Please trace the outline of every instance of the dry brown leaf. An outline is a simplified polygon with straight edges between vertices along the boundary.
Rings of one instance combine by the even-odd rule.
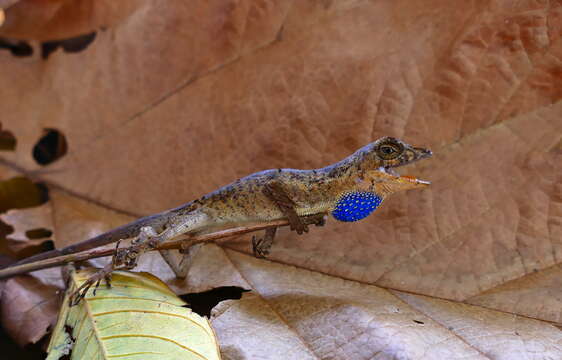
[[[84,200],[61,191],[53,189],[50,193],[51,202],[56,210],[53,215],[53,219],[59,236],[55,239],[57,247],[64,247],[104,232],[134,220],[134,218],[121,213],[97,206],[92,206],[91,202]]]
[[[2,320],[2,325],[10,335],[19,345],[24,346],[39,341],[55,325],[61,297],[59,293],[59,288],[43,283],[35,277],[24,275],[7,280],[3,287],[0,297],[0,304]]]
[[[560,265],[555,266],[525,276],[498,286],[466,300],[469,303],[482,306],[489,308],[510,309],[513,313],[522,315],[533,318],[546,319],[556,322],[560,327],[562,322],[562,298],[560,294],[562,287],[562,269]]]
[[[7,8],[20,1],[21,0],[0,0],[0,8],[6,9]]]
[[[459,349],[461,354],[495,358],[539,348],[552,354],[560,351],[559,330],[546,322],[560,324],[560,265],[562,257],[562,101],[562,2],[481,0],[469,2],[429,1],[253,1],[228,2],[217,0],[206,2],[143,2],[123,21],[99,34],[86,50],[72,55],[57,51],[45,62],[37,56],[24,61],[0,51],[2,124],[18,138],[17,152],[0,154],[3,159],[63,188],[65,216],[54,222],[58,247],[122,223],[131,217],[112,218],[108,208],[131,215],[147,215],[184,203],[244,175],[271,167],[312,168],[335,162],[380,135],[392,135],[434,149],[435,157],[406,171],[434,181],[429,189],[393,197],[373,217],[356,224],[329,223],[304,237],[281,231],[270,260],[331,275],[330,281],[358,280],[359,295],[367,286],[375,303],[336,306],[327,316],[338,320],[343,333],[324,338],[329,325],[314,333],[314,313],[287,325],[288,315],[273,307],[262,282],[247,277],[265,277],[271,265],[244,272],[239,267],[255,268],[253,260],[240,260],[234,273],[224,266],[192,273],[189,280],[199,290],[218,285],[249,284],[256,290],[214,320],[227,358],[266,356],[258,342],[315,358],[352,356],[365,328],[348,319],[364,319],[379,313],[391,317],[372,321],[373,341],[359,357],[399,355],[411,358]],[[43,169],[32,160],[31,149],[45,128],[55,127],[66,135],[70,149],[65,157]],[[318,299],[332,305],[326,284],[296,272],[290,282],[302,279],[307,285],[297,306],[316,308]],[[389,313],[394,303],[407,303],[408,314],[427,317],[427,332],[416,332],[417,322],[404,326],[404,320]],[[155,254],[143,265],[182,290],[190,288],[185,282],[174,281]],[[244,323],[259,335],[240,339],[235,336]],[[228,245],[239,251],[249,251],[248,237]],[[270,324],[287,335],[280,339],[269,335]],[[389,330],[404,328],[404,337],[387,335]],[[448,328],[450,322],[467,323],[467,329]],[[296,306],[287,287],[287,307]],[[228,251],[229,261],[242,255]],[[337,304],[357,301],[339,297]],[[525,336],[512,335],[521,326]],[[55,219],[58,209],[56,196],[53,201]],[[397,290],[429,296],[405,295]],[[486,335],[478,339],[470,330]],[[465,305],[435,298],[474,304]]]
[[[52,203],[46,203],[40,206],[30,208],[18,209],[12,209],[5,213],[0,215],[0,221],[12,227],[13,231],[6,236],[6,245],[15,256],[19,259],[53,248],[47,245],[46,241],[51,239],[48,232],[54,228],[52,218]],[[30,239],[28,235],[32,234],[36,231],[40,231],[41,236]]]
[[[6,23],[0,30],[0,36],[21,39],[45,40],[64,39],[80,35],[111,26],[117,26],[127,18],[139,6],[139,2],[130,0],[126,1],[120,0],[118,5],[110,1],[86,0],[8,0],[6,5],[11,7],[6,10]],[[6,1],[0,1],[1,6]]]

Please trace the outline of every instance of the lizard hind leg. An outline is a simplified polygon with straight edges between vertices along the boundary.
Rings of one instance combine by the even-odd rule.
[[[131,246],[127,248],[117,249],[111,263],[107,265],[94,274],[76,290],[71,294],[70,301],[71,305],[76,305],[85,297],[89,289],[96,283],[95,290],[103,278],[107,280],[108,287],[110,284],[108,280],[110,275],[114,270],[119,269],[132,270],[137,264],[138,258],[144,253],[157,247],[159,244],[183,234],[195,231],[203,227],[209,223],[209,217],[201,211],[172,216],[170,223],[159,233],[150,225],[141,227],[137,236],[132,242]],[[173,262],[170,258],[163,254],[167,262],[178,277],[185,273],[186,275],[190,264],[185,265],[185,261]]]
[[[178,279],[182,279],[186,278],[192,263],[192,260],[198,251],[202,244],[196,244],[191,246],[187,249],[181,252],[177,250],[159,250],[162,257],[166,262],[173,272]]]
[[[179,251],[177,250],[159,250],[159,251],[163,258],[172,270],[176,276],[176,278],[182,279],[186,277],[192,264],[192,260],[195,256],[203,244],[195,244]],[[167,237],[164,241],[168,240],[183,234],[188,234],[197,232],[211,224],[212,217],[201,211],[196,211],[177,218],[169,228],[170,232],[166,233]]]

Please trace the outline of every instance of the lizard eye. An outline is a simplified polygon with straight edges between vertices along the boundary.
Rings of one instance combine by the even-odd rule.
[[[385,160],[389,160],[393,159],[397,157],[401,154],[402,150],[402,148],[399,144],[391,143],[384,143],[386,144],[381,144],[377,150],[378,156]]]

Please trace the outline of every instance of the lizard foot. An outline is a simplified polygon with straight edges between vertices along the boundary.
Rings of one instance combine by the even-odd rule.
[[[117,259],[120,253],[119,244],[120,246],[120,239],[116,244],[116,252],[113,258],[111,263],[106,265],[106,266],[95,273],[88,279],[69,296],[69,305],[74,306],[78,304],[86,295],[91,286],[95,284],[93,293],[95,297],[96,291],[100,284],[102,279],[106,280],[107,287],[110,288],[111,286],[111,273],[116,267]]]
[[[296,203],[288,196],[281,183],[274,181],[264,186],[263,193],[269,198],[274,201],[289,221],[290,229],[297,232],[298,235],[308,232],[308,226],[296,212]]]
[[[303,217],[302,220],[305,224],[312,225],[314,225],[318,227],[324,226],[326,223],[326,216],[323,212],[319,214],[311,215]]]
[[[269,255],[275,236],[277,228],[273,227],[274,228],[267,228],[264,238],[259,239],[255,236],[252,237],[252,241],[253,253],[256,258],[265,258]],[[317,214],[315,215],[305,216],[299,219],[301,223],[305,225],[309,225],[324,226],[326,222],[326,216],[323,214]]]
[[[256,258],[266,258],[267,255],[269,255],[270,249],[273,243],[275,235],[277,228],[273,227],[271,228],[267,228],[265,235],[262,239],[257,239],[254,235],[252,238],[253,253]]]
[[[77,305],[86,295],[89,289],[95,284],[93,295],[104,278],[108,287],[111,287],[110,277],[113,270],[132,270],[137,264],[138,258],[144,253],[156,247],[161,240],[151,227],[144,227],[140,229],[139,236],[133,240],[131,247],[119,249],[120,240],[116,245],[116,251],[111,263],[107,265],[94,274],[88,279],[77,289],[70,295],[70,306]]]
[[[89,278],[78,288],[70,295],[69,300],[69,305],[74,306],[78,304],[82,299],[84,299],[90,288],[95,284],[93,292],[94,296],[102,280],[106,279],[105,280],[108,288],[111,288],[110,274],[114,270],[112,266],[114,264],[109,264],[95,273]]]

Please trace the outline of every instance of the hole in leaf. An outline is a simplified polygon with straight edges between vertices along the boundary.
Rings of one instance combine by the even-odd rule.
[[[14,232],[14,228],[10,225],[0,220],[0,267],[8,265],[14,262],[14,258],[16,257],[14,252],[9,245],[6,237],[10,234]]]
[[[0,239],[2,239],[6,237],[8,235],[14,232],[14,227],[8,224],[7,224],[1,220],[0,221]]]
[[[38,164],[43,165],[47,165],[57,160],[66,154],[67,150],[67,144],[65,136],[56,129],[48,128],[45,129],[45,133],[34,147],[33,150],[33,157]]]
[[[59,41],[51,41],[47,42],[43,42],[41,45],[41,56],[43,59],[47,59],[51,53],[53,53],[60,45]]]
[[[19,41],[2,38],[0,38],[0,49],[4,49],[9,50],[14,56],[21,57],[25,57],[33,55],[33,49],[27,42],[23,41]]]
[[[82,51],[86,49],[94,40],[96,36],[96,31],[88,34],[82,35],[76,37],[60,40],[48,41],[41,43],[41,55],[43,59],[47,59],[51,53],[55,51],[60,47],[66,52],[73,53]]]
[[[61,43],[61,45],[66,52],[71,52],[71,53],[83,51],[95,40],[96,36],[96,32],[91,33],[64,40]]]
[[[2,130],[2,126],[0,123],[0,151],[12,151],[15,149],[16,145],[16,139],[13,134],[9,131],[5,130]]]
[[[73,327],[69,325],[65,324],[64,329],[64,330],[68,335],[73,343],[74,342],[76,341],[76,338],[73,337]]]
[[[32,207],[40,205],[48,201],[48,192],[46,186],[42,184],[35,184],[30,179],[23,177],[16,177],[4,181],[0,181],[0,213],[4,212],[10,209],[16,209]]]
[[[64,326],[64,331],[67,335],[70,340],[70,343],[74,345],[76,341],[76,339],[73,335],[73,330],[75,329],[71,326],[66,324]],[[72,352],[74,348],[72,345],[68,351],[68,354],[64,354],[63,356],[58,359],[60,360],[71,360],[72,358]]]
[[[44,228],[37,228],[35,229],[27,230],[25,234],[28,239],[40,239],[50,237],[52,236],[52,231],[49,230]]]
[[[36,239],[25,242],[14,240],[8,239],[7,245],[13,253],[12,257],[14,257],[19,260],[38,254],[44,252],[49,251],[54,249],[54,242],[51,240],[46,240]]]
[[[250,291],[236,286],[222,286],[224,287],[219,287],[200,293],[191,293],[178,296],[188,303],[188,307],[192,309],[196,313],[202,316],[210,317],[211,310],[220,302],[226,300],[237,300],[241,298],[243,293]]]

